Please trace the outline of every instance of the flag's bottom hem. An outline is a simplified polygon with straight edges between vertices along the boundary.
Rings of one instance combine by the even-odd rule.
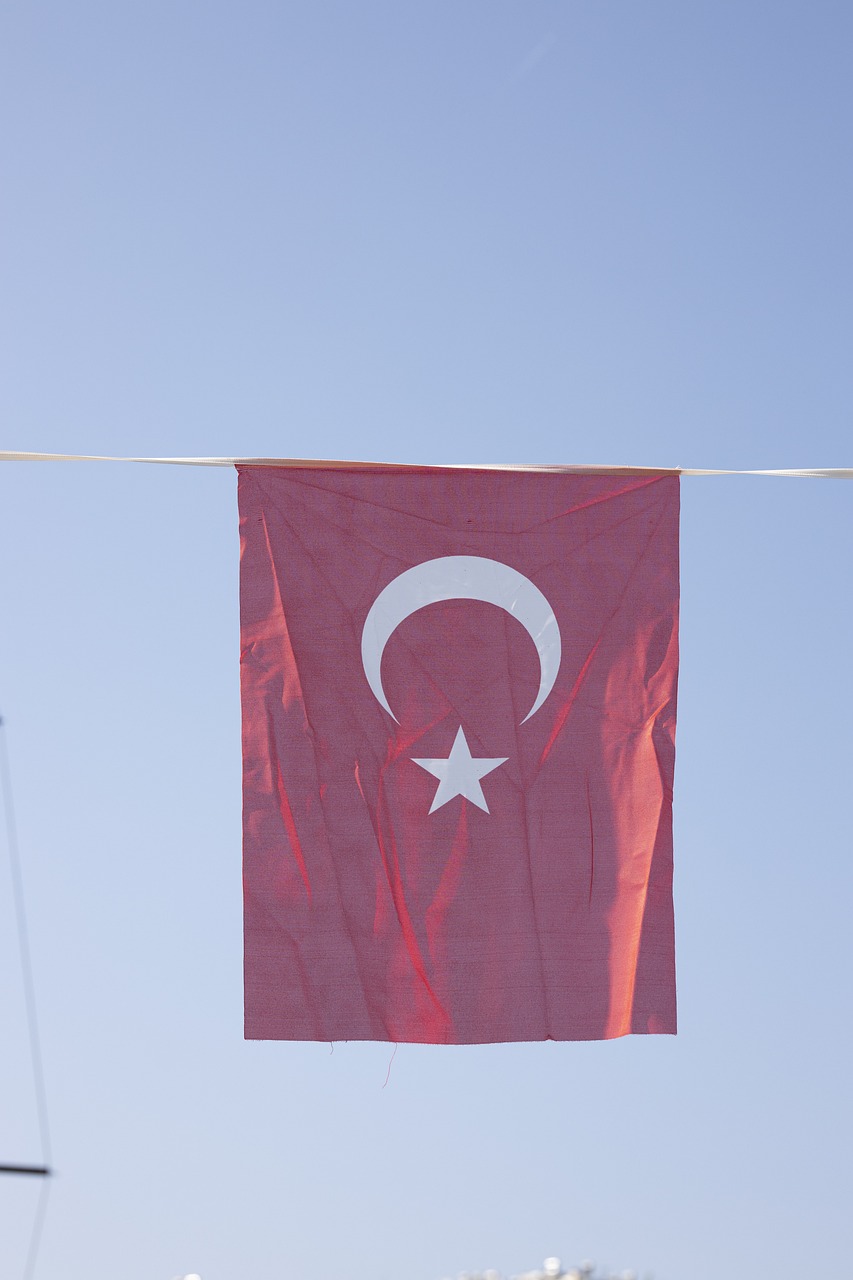
[[[507,1036],[482,1038],[456,1039],[417,1038],[410,1036],[366,1036],[358,1035],[321,1037],[317,1036],[244,1034],[244,1041],[252,1043],[313,1043],[334,1044],[356,1043],[424,1045],[450,1047],[457,1047],[499,1044],[580,1043],[600,1042],[624,1038],[628,1036],[677,1036],[677,1029],[673,1027],[656,1029],[634,1028],[612,1032],[604,1032],[558,1036],[553,1035],[530,1037]]]

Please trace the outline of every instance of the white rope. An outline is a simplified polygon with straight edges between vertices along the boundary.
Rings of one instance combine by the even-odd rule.
[[[317,459],[242,457],[131,457],[0,451],[0,462],[55,461],[96,462],[124,462],[169,465],[232,467],[240,465],[289,468],[418,470],[425,469],[439,469],[437,464],[426,464],[422,467],[415,464]],[[675,474],[687,476],[748,475],[806,478],[853,479],[853,468],[814,468],[759,470],[703,469],[697,468],[567,464],[513,464],[475,463],[471,464],[448,464],[446,469],[637,475],[644,474]]]

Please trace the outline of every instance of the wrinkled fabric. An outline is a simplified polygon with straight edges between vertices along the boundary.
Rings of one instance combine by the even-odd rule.
[[[241,544],[241,665],[244,783],[245,1029],[247,1039],[348,1040],[443,1043],[590,1039],[676,1031],[671,822],[677,669],[679,479],[673,475],[587,475],[356,466],[333,469],[238,467]],[[364,623],[381,592],[408,570],[445,557],[473,557],[507,567],[533,584],[528,600],[503,600],[451,598],[417,607],[394,626],[378,656],[372,689],[363,659]],[[471,757],[490,769],[479,781],[484,806],[459,793],[432,811],[444,766],[461,728]],[[532,621],[542,595],[553,612],[561,647],[554,685],[528,719],[543,685],[544,639]]]

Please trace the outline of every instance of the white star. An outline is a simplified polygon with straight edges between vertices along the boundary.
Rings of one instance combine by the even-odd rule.
[[[430,814],[460,794],[484,811],[489,812],[479,780],[504,763],[509,758],[474,759],[471,755],[463,730],[460,725],[448,759],[411,759],[418,765],[439,779],[439,785],[429,811]]]

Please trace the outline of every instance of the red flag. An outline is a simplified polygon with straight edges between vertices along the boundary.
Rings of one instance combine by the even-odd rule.
[[[240,468],[246,1037],[261,1039],[361,1039],[440,1043],[607,1038],[633,1032],[675,1032],[671,811],[677,666],[679,477],[407,468]]]

